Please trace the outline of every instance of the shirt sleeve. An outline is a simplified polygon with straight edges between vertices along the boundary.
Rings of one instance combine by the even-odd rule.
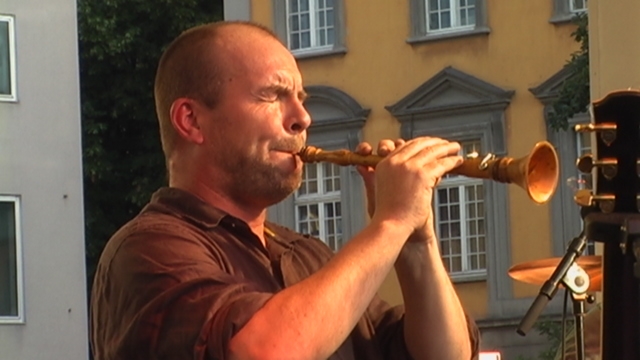
[[[229,341],[273,294],[260,291],[257,286],[239,276],[234,276],[227,273],[211,251],[203,246],[203,242],[191,236],[181,236],[167,226],[131,232],[104,252],[109,261],[101,262],[97,271],[92,298],[92,338],[97,359],[225,359]]]

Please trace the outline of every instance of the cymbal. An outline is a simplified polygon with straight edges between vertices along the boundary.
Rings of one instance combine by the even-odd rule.
[[[531,284],[541,285],[549,279],[561,260],[561,257],[554,257],[526,262],[514,265],[508,271],[509,276],[516,280]],[[588,291],[600,291],[602,283],[602,272],[601,268],[602,262],[601,256],[597,255],[581,256],[576,259],[577,265],[584,269],[589,276],[590,284]]]

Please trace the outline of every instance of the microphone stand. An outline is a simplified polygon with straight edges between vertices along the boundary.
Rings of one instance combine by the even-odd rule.
[[[521,321],[517,329],[517,333],[523,336],[531,329],[547,304],[555,295],[558,289],[560,283],[564,284],[568,291],[571,291],[573,307],[573,311],[575,318],[575,327],[577,356],[576,360],[583,360],[585,355],[584,328],[585,301],[590,300],[586,293],[590,285],[590,280],[588,274],[574,261],[582,254],[587,242],[587,237],[583,231],[580,235],[572,240],[569,245],[567,251],[550,277],[543,285],[533,303]],[[564,341],[564,333],[561,340]]]
[[[531,329],[548,303],[555,295],[558,289],[559,284],[563,281],[572,265],[575,265],[575,259],[581,255],[587,243],[587,238],[583,231],[580,235],[572,240],[569,245],[567,251],[550,277],[542,286],[537,296],[524,317],[522,319],[517,329],[517,333],[523,336]],[[568,281],[565,285],[569,288],[573,287],[575,282]],[[587,289],[588,287],[588,276],[587,278]]]

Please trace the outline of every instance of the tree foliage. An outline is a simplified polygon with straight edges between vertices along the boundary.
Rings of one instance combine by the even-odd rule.
[[[549,116],[549,125],[556,130],[565,130],[568,126],[568,120],[576,114],[585,112],[590,103],[589,62],[588,23],[588,17],[586,13],[577,14],[573,21],[578,25],[572,34],[576,42],[580,43],[580,49],[571,54],[570,59],[566,65],[570,70],[571,75],[563,83],[559,91],[558,98],[552,103],[553,111]]]
[[[87,272],[91,283],[96,262],[106,242],[115,230],[137,213],[153,191],[166,182],[166,172],[160,143],[153,96],[153,82],[158,61],[164,48],[184,30],[195,25],[220,20],[222,16],[222,1],[208,0],[78,0],[78,20],[84,183]]]

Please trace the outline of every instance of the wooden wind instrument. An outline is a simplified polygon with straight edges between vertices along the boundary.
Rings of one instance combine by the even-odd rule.
[[[549,142],[543,141],[537,143],[527,156],[517,159],[506,157],[498,158],[491,154],[484,156],[470,156],[465,159],[462,164],[448,173],[475,178],[489,179],[504,183],[513,183],[523,188],[534,202],[540,204],[547,202],[555,192],[559,175],[558,157],[555,149]],[[377,155],[362,155],[346,150],[327,151],[313,146],[305,146],[298,154],[303,162],[311,163],[318,162],[327,162],[345,166],[358,165],[375,167],[384,157]]]

